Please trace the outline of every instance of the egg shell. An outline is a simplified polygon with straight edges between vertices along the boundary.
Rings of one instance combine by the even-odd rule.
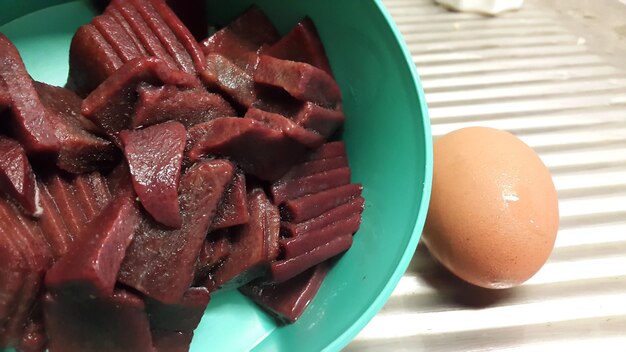
[[[506,288],[518,285],[530,278],[543,266],[553,250],[559,223],[558,198],[550,173],[537,154],[518,138],[508,132],[482,127],[471,127],[455,131],[438,139],[434,145],[434,170],[432,195],[423,240],[433,256],[457,276],[473,284],[488,288]]]

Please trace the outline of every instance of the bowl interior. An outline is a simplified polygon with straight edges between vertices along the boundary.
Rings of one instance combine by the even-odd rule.
[[[343,136],[346,142],[354,181],[363,183],[366,207],[361,228],[355,236],[353,247],[337,262],[306,312],[296,324],[279,327],[252,303],[236,291],[222,292],[214,295],[193,341],[192,351],[268,350],[273,351],[339,349],[347,344],[383,305],[405,270],[419,240],[429,200],[432,169],[431,137],[425,102],[413,64],[394,25],[378,1],[344,0],[291,1],[265,0],[210,1],[207,15],[213,23],[225,24],[254,2],[267,12],[282,33],[286,33],[298,20],[307,14],[316,23],[344,98],[345,111],[348,118]],[[81,25],[90,21],[95,12],[86,1],[43,0],[22,0],[16,6],[14,1],[0,2],[0,28],[17,46],[33,79],[64,86],[68,70],[68,49],[74,31]]]

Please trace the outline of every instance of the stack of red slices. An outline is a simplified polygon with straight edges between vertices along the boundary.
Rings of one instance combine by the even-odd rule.
[[[100,15],[77,30],[70,47],[70,71],[67,89],[32,81],[13,43],[0,35],[0,165],[0,347],[15,347],[22,351],[186,351],[213,291],[238,288],[282,322],[295,322],[319,289],[334,257],[346,251],[360,225],[364,202],[359,184],[352,184],[344,143],[333,140],[344,121],[341,95],[313,22],[307,17],[282,38],[262,11],[254,6],[200,44],[163,0],[113,0]]]

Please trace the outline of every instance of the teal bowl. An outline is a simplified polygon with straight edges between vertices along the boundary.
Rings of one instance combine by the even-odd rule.
[[[347,121],[343,137],[346,142],[354,181],[363,183],[366,202],[363,222],[352,247],[334,266],[315,298],[297,323],[286,326],[278,326],[250,301],[236,291],[215,293],[194,338],[191,351],[303,351],[338,350],[344,347],[382,307],[406,269],[418,243],[426,216],[431,188],[432,168],[432,145],[428,114],[420,82],[410,55],[398,30],[380,1],[348,0],[287,1],[275,0],[231,0],[209,5],[208,17],[212,23],[225,24],[255,1],[266,12],[284,34],[303,16],[309,15],[316,24],[343,94]],[[17,46],[32,77],[51,84],[65,85],[68,71],[68,49],[74,31],[81,25],[90,21],[95,12],[86,1],[40,0],[0,0],[0,28]]]

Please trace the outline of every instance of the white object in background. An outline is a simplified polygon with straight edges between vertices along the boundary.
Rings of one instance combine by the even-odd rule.
[[[490,15],[495,15],[507,11],[520,9],[522,7],[524,0],[434,0],[438,3],[454,10],[466,12],[475,12]]]

